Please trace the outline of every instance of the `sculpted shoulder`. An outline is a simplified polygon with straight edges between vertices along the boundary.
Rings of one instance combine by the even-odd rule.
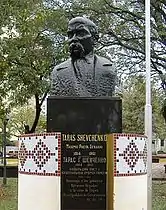
[[[105,72],[109,74],[110,72],[112,75],[116,75],[117,73],[113,64],[110,60],[104,57],[98,56],[97,57],[97,62],[100,67],[101,68],[103,72]]]
[[[70,68],[71,63],[71,59],[69,59],[63,62],[58,65],[55,66],[53,70],[53,73],[58,72],[60,72],[68,68],[69,66]]]
[[[97,56],[97,58],[101,64],[101,65],[106,66],[112,66],[113,64],[110,60],[106,58],[101,56]]]

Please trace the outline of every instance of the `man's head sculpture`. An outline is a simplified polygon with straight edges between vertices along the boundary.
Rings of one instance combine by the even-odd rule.
[[[84,57],[90,53],[93,52],[95,42],[98,41],[98,37],[99,38],[97,26],[90,20],[84,17],[77,17],[70,20],[68,26],[68,36],[69,48],[71,56],[71,57],[74,61],[75,59]]]
[[[84,17],[75,17],[69,21],[68,26],[68,40],[69,44],[70,58],[56,66],[53,71],[51,77],[51,95],[58,96],[90,97],[111,96],[113,95],[115,89],[116,73],[111,61],[94,53],[94,48],[95,44],[98,40],[99,36],[97,26],[90,20]]]

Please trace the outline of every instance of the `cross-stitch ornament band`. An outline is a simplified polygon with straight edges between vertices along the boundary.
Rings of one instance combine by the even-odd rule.
[[[18,176],[18,210],[34,210],[32,209],[39,210],[37,209],[44,210],[48,209],[51,210],[60,210],[60,185],[61,163],[61,133],[44,133],[42,134],[29,134],[23,135],[19,137],[19,152],[18,159],[19,157]]]

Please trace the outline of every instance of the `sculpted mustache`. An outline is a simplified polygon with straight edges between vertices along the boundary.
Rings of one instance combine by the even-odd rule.
[[[80,51],[84,52],[84,50],[83,46],[79,43],[71,43],[69,46],[70,51],[74,51],[72,50],[77,49]]]

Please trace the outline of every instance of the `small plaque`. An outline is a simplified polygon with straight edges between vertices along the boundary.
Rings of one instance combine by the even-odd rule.
[[[107,136],[105,135],[68,134],[62,134],[62,163],[61,186],[61,200],[62,210],[106,210],[106,140]]]

